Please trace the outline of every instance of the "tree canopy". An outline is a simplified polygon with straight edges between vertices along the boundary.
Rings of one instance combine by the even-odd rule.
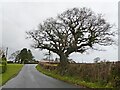
[[[27,57],[29,61],[32,61],[34,57],[30,49],[27,51]]]
[[[96,14],[90,9],[83,7],[85,8],[75,8],[69,9],[65,11],[61,14],[57,15],[58,16],[54,18],[50,18],[39,24],[38,30],[32,30],[27,32],[28,38],[32,39],[33,42],[32,47],[42,49],[46,49],[55,53],[60,56],[60,61],[64,66],[68,61],[68,57],[71,53],[76,52],[83,53],[88,50],[90,49],[94,49],[94,46],[97,45],[101,45],[106,46],[110,45],[115,44],[115,41],[113,40],[113,36],[115,36],[115,34],[112,30],[112,25],[108,22],[106,21],[102,15],[103,14]]]

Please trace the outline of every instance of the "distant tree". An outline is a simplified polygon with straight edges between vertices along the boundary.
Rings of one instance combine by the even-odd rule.
[[[34,57],[32,54],[31,50],[29,50],[27,51],[28,61],[32,61]]]
[[[21,63],[26,63],[28,61],[27,48],[23,48],[20,52],[19,57],[21,59]]]
[[[19,54],[15,57],[15,63],[20,63],[21,61]]]
[[[0,57],[2,57],[3,52],[4,51],[0,50]]]
[[[33,57],[31,50],[27,50],[27,48],[24,48],[20,51],[19,58],[21,61],[21,63],[27,63],[33,60],[34,59],[34,55]]]
[[[72,59],[68,59],[69,61],[69,63],[77,63]]]
[[[100,61],[100,57],[96,57],[95,59],[94,57],[94,62],[97,63]]]
[[[0,46],[0,59],[4,53],[4,51]]]
[[[8,58],[10,59],[14,59],[15,61],[15,63],[28,63],[28,62],[33,60],[34,62],[33,58],[34,60],[34,55],[33,57],[32,53],[30,49],[28,51],[27,48],[23,48],[22,50],[18,50],[11,54],[12,55]]]
[[[19,55],[20,54],[20,50],[18,50],[16,51],[10,55],[9,59],[14,59],[15,63],[18,62],[19,63],[20,62]]]
[[[43,55],[47,58],[46,59],[50,61],[50,59],[52,55],[52,53],[50,51],[46,53]]]
[[[68,10],[67,10],[61,14],[59,14],[56,18],[52,18],[48,19],[42,23],[39,24],[38,30],[34,30],[27,32],[28,38],[30,38],[33,40],[33,44],[32,47],[41,49],[46,49],[51,51],[57,54],[60,58],[60,66],[63,67],[64,70],[67,65],[68,61],[68,59],[69,55],[74,52],[84,53],[85,52],[89,49],[95,49],[95,45],[101,45],[106,46],[110,45],[115,44],[115,42],[112,37],[115,36],[115,32],[111,31],[112,25],[107,22],[103,17],[101,14],[95,14],[91,9],[83,8],[77,9],[79,8],[73,8]]]

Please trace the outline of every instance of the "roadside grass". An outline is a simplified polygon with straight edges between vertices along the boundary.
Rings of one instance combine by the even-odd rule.
[[[3,85],[9,80],[17,75],[23,66],[23,64],[7,64],[7,69],[5,73],[0,74],[0,86]]]
[[[77,86],[83,87],[84,89],[84,87],[89,88],[113,88],[108,86],[106,87],[107,86],[103,86],[98,83],[87,82],[82,80],[78,77],[66,75],[61,76],[60,74],[56,73],[55,69],[54,71],[51,71],[44,69],[39,65],[37,65],[36,68],[38,71],[44,74],[52,77],[66,82],[73,84]]]

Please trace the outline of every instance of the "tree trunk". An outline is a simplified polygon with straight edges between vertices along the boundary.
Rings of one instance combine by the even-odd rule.
[[[60,57],[60,62],[59,66],[60,74],[63,75],[66,73],[68,62],[68,58],[65,54],[61,54]]]
[[[67,56],[62,54],[60,57],[60,64],[64,66],[65,65],[68,63],[68,57]]]

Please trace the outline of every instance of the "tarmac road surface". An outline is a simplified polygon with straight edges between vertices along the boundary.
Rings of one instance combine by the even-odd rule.
[[[34,64],[25,64],[22,69],[16,77],[10,80],[3,86],[1,87],[4,88],[78,88],[77,86],[73,85],[67,83],[53,78],[45,75],[36,70],[35,66],[37,65]]]

